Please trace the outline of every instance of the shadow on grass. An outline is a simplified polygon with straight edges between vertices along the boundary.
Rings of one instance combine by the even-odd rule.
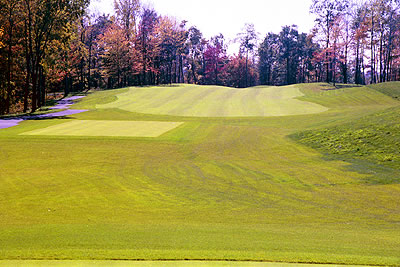
[[[314,145],[308,143],[302,142],[302,133],[296,133],[288,136],[289,138],[295,141],[304,145],[312,148],[318,151],[322,154],[322,159],[326,161],[342,161],[348,163],[349,165],[345,167],[346,170],[363,174],[368,176],[360,181],[360,183],[375,185],[396,184],[400,184],[400,174],[398,166],[395,165],[391,166],[385,165],[382,163],[360,158],[357,157],[351,154],[338,154],[330,153],[326,150]]]

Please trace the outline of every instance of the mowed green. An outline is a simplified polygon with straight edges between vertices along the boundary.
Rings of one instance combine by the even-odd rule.
[[[376,183],[376,165],[373,169],[369,162],[360,160],[358,166],[343,160],[326,160],[323,154],[290,138],[295,133],[340,125],[398,106],[400,102],[380,92],[363,87],[332,90],[323,84],[293,85],[304,93],[303,100],[323,105],[328,111],[314,114],[274,117],[186,117],[135,113],[116,108],[96,109],[97,103],[107,104],[117,100],[128,89],[95,92],[74,106],[91,110],[69,118],[76,120],[185,122],[183,124],[155,138],[132,137],[19,135],[26,132],[64,124],[65,120],[59,119],[21,122],[21,126],[0,130],[0,259],[141,260],[253,260],[259,261],[380,265],[400,265],[400,185],[389,179],[386,183]],[[399,169],[387,169],[384,176],[391,177],[397,175]]]
[[[237,89],[219,86],[176,85],[169,87],[149,87],[145,88],[133,87],[126,92],[118,95],[118,100],[107,104],[100,104],[95,107],[100,108],[117,108],[128,111],[144,113],[183,116],[212,117],[266,116],[278,116],[319,113],[327,110],[326,107],[311,102],[301,101],[295,98],[305,95],[295,86],[279,87],[273,87],[261,86],[244,89]]]
[[[10,260],[6,261],[0,261],[0,267],[23,267],[27,266],[32,267],[96,267],[100,266],[109,267],[309,267],[309,264],[277,263],[258,262],[228,261],[184,261],[186,260],[178,261],[120,261],[116,260],[100,261],[75,261],[71,260],[59,261],[54,260],[50,261],[42,260],[31,260],[29,261],[25,260],[21,261],[17,260]],[[332,265],[314,264],[315,267],[332,267]],[[363,267],[359,265],[354,266],[347,265],[347,267]]]
[[[73,136],[111,136],[134,137],[157,137],[181,125],[181,122],[170,122],[148,121],[110,121],[88,120],[72,120],[72,121],[47,127],[42,129],[35,130],[23,133],[20,135],[50,135]]]

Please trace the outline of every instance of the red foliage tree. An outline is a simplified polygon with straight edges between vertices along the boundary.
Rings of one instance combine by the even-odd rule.
[[[228,58],[226,54],[226,49],[224,45],[224,38],[222,34],[213,37],[207,45],[206,49],[204,53],[205,65],[205,75],[203,83],[205,84],[209,84],[222,85],[226,74],[226,65]]]

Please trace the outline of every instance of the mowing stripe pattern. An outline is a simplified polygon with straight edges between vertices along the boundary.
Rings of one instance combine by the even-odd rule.
[[[68,122],[36,130],[23,133],[20,135],[50,135],[73,136],[111,136],[118,137],[116,136],[129,137],[157,137],[168,131],[169,131],[183,124],[182,122],[168,122],[146,121],[112,121],[90,120],[74,120]]]
[[[329,109],[325,107],[314,103],[299,100],[294,98],[304,96],[296,86],[276,87],[261,86],[244,89],[237,89],[215,86],[179,85],[181,86],[168,87],[130,88],[128,92],[118,95],[118,100],[111,103],[98,105],[96,107],[101,109],[108,108],[117,108],[128,111],[152,114],[158,114],[182,116],[207,117],[236,117],[259,116],[278,116],[319,113]]]

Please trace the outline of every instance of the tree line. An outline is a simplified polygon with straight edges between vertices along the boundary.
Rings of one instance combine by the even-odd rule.
[[[285,26],[279,34],[268,33],[259,48],[259,67],[260,83],[277,85],[309,82],[346,83],[365,84],[400,80],[400,0],[367,0],[363,1],[349,0],[313,0],[309,11],[316,15],[316,24],[310,34],[298,33],[296,26]]]
[[[279,33],[268,33],[262,41],[252,24],[246,24],[235,40],[239,45],[239,50],[233,55],[227,54],[228,42],[222,34],[206,39],[196,26],[187,27],[188,21],[178,21],[172,17],[161,15],[151,7],[143,6],[139,0],[114,0],[115,15],[95,15],[88,12],[89,0],[0,0],[0,114],[34,111],[44,105],[49,93],[61,91],[65,93],[87,91],[94,88],[108,89],[132,86],[184,83],[221,85],[242,88],[259,84],[280,85],[309,82],[350,83],[364,84],[400,80],[400,21],[399,0],[314,0],[309,10],[317,17],[315,26],[311,33],[299,33],[296,25],[284,26]]]

